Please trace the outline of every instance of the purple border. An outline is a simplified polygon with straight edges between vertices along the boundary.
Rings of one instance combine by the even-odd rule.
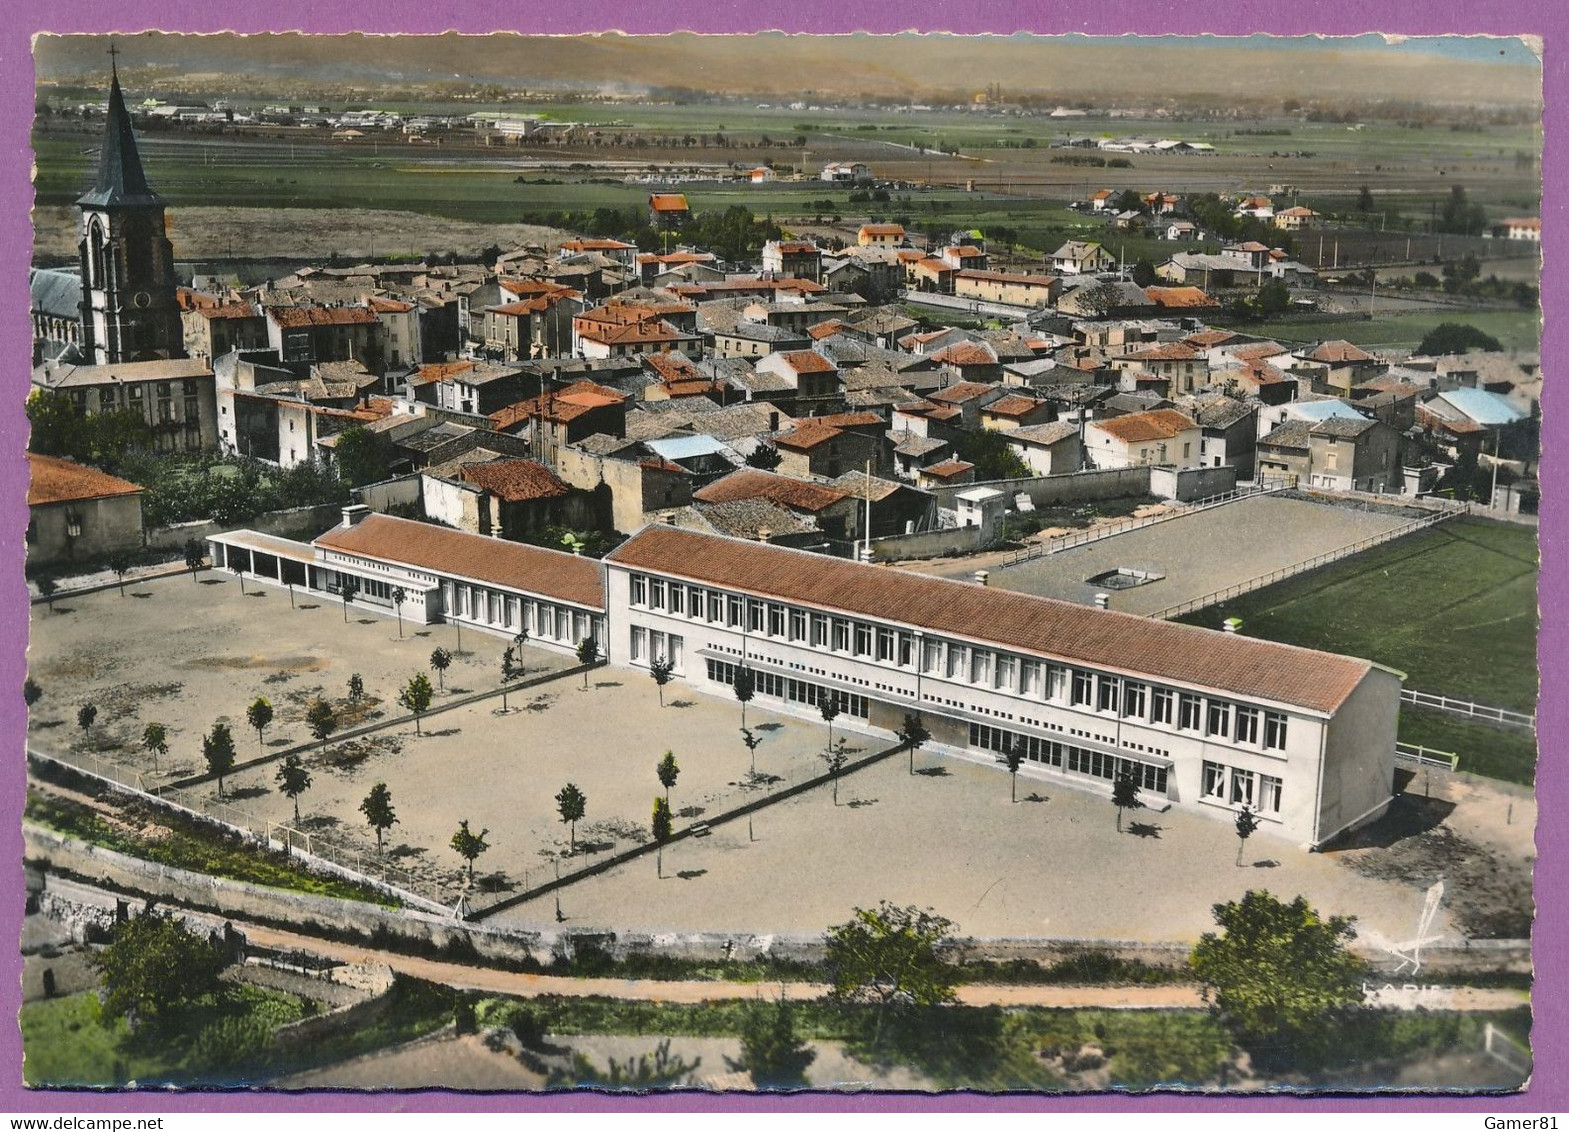
[[[6,345],[6,398],[0,402],[0,473],[14,489],[0,505],[11,568],[0,579],[0,633],[16,645],[0,657],[0,689],[19,688],[25,672],[26,596],[21,579],[26,420],[21,408],[29,369],[26,266],[31,251],[29,134],[33,87],[29,37],[38,32],[221,31],[582,32],[611,29],[647,33],[686,30],[715,33],[776,29],[799,32],[902,31],[1194,34],[1356,34],[1376,30],[1415,34],[1474,33],[1541,36],[1569,28],[1569,9],[1550,10],[1546,3],[1494,6],[1448,0],[1386,0],[1374,10],[1352,0],[1258,12],[1256,6],[1210,1],[1180,7],[1141,0],[1104,0],[1069,17],[1044,12],[1031,0],[960,5],[942,0],[879,0],[857,4],[802,0],[788,6],[741,0],[686,6],[678,15],[647,5],[628,10],[602,0],[534,9],[527,24],[501,25],[494,6],[479,0],[433,5],[423,0],[383,0],[371,22],[362,6],[317,5],[308,0],[275,0],[264,6],[195,4],[185,0],[122,0],[111,12],[90,0],[56,0],[12,15],[0,39],[0,146],[10,159],[0,164],[0,323]],[[1557,1078],[1569,1032],[1569,1003],[1560,993],[1565,971],[1569,881],[1553,873],[1564,862],[1565,836],[1550,819],[1539,826],[1537,888],[1535,1029],[1536,1081],[1519,1097],[1324,1098],[1088,1097],[889,1096],[718,1097],[683,1095],[646,1097],[411,1094],[209,1095],[34,1093],[20,1086],[21,1043],[15,1023],[0,1026],[0,1109],[17,1112],[408,1111],[887,1111],[1479,1111],[1550,1111],[1569,1107],[1569,1080]],[[1569,443],[1569,429],[1555,389],[1544,397],[1545,435],[1540,652],[1544,688],[1559,687],[1569,647],[1569,630],[1561,614],[1567,597],[1565,511],[1555,492],[1566,479],[1557,443]],[[19,862],[24,717],[14,692],[0,695],[0,734],[12,754],[0,794],[0,857]],[[1547,137],[1542,170],[1547,185],[1569,178],[1561,97],[1569,98],[1562,58],[1550,47],[1544,61]],[[1569,698],[1549,696],[1539,708],[1542,751],[1553,752],[1569,723]],[[4,1013],[14,1019],[19,1003],[20,958],[0,942]],[[1564,201],[1543,202],[1545,254],[1549,266],[1564,243]],[[1569,309],[1569,274],[1550,269],[1543,278],[1543,309]],[[1549,772],[1538,783],[1541,813],[1550,816],[1569,796],[1569,786]],[[22,904],[18,884],[0,910],[0,941],[18,938]],[[1543,357],[1560,358],[1565,335],[1557,319],[1548,319],[1543,338]]]

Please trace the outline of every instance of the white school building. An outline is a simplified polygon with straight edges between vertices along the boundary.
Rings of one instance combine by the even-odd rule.
[[[340,570],[362,579],[357,603],[391,613],[386,587],[404,585],[406,618],[453,621],[508,636],[527,623],[532,641],[567,651],[591,635],[610,665],[646,669],[653,658],[669,659],[677,677],[698,690],[728,698],[739,667],[752,672],[758,705],[816,720],[824,697],[838,700],[842,723],[890,737],[917,711],[931,732],[933,749],[988,762],[1013,743],[1025,752],[1021,775],[1108,794],[1122,768],[1134,772],[1146,807],[1181,809],[1229,822],[1244,805],[1258,812],[1262,831],[1312,847],[1383,815],[1392,797],[1400,675],[1368,661],[664,525],[647,526],[600,561],[346,508],[345,522],[307,545],[289,542],[313,589],[333,593]],[[240,562],[256,577],[284,579],[282,540],[238,531],[212,538],[215,567]]]

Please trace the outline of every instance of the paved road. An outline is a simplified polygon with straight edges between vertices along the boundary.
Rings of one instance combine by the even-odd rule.
[[[238,921],[235,927],[256,945],[287,951],[297,951],[340,962],[384,964],[401,974],[464,990],[524,997],[548,996],[591,997],[678,1004],[697,1004],[716,1000],[789,997],[793,1000],[820,998],[828,992],[825,984],[805,983],[649,980],[569,977],[515,973],[415,957],[311,937]],[[959,1003],[970,1006],[1123,1009],[1196,1009],[1204,1007],[1198,986],[1179,984],[1144,987],[1094,987],[972,984],[958,987]],[[1457,987],[1425,993],[1408,1001],[1391,999],[1390,1006],[1470,1011],[1511,1009],[1527,1002],[1526,992],[1508,989]]]

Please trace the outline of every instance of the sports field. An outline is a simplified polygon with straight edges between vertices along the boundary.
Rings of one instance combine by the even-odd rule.
[[[1538,560],[1534,528],[1466,516],[1183,618],[1209,626],[1228,616],[1242,617],[1247,634],[1299,645],[1365,657],[1406,673],[1409,687],[1527,712],[1534,711],[1537,694],[1536,640],[1538,623],[1536,591]]]

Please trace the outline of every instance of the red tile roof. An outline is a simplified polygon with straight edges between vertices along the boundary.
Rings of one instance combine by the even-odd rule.
[[[563,242],[562,248],[571,251],[598,251],[627,250],[636,245],[612,239],[590,238],[588,239],[574,239]]]
[[[976,382],[959,382],[930,394],[928,399],[934,402],[950,404],[961,404],[997,390],[995,386]]]
[[[692,497],[700,502],[714,503],[757,498],[767,499],[776,504],[797,511],[818,512],[847,498],[847,493],[811,481],[801,480],[760,469],[742,468],[694,492]]]
[[[1022,395],[1010,394],[984,407],[982,412],[1007,417],[1022,417],[1043,407],[1043,402]]]
[[[1077,663],[1327,713],[1335,711],[1371,671],[1368,661],[1010,591],[849,562],[841,559],[664,526],[645,527],[606,558],[618,567],[654,572],[969,639],[1069,663]]]
[[[377,296],[372,296],[367,302],[372,311],[379,313],[407,313],[415,309],[414,303]]]
[[[460,478],[479,487],[508,502],[519,502],[560,497],[569,494],[569,487],[544,465],[530,459],[516,459],[468,465],[461,469]]]
[[[289,329],[317,326],[327,326],[373,324],[377,321],[373,312],[367,307],[273,307],[268,309],[269,314],[279,327]]]
[[[1195,360],[1199,355],[1195,348],[1180,342],[1168,342],[1149,347],[1123,355],[1126,360],[1149,361]]]
[[[1308,356],[1311,360],[1332,364],[1339,364],[1372,361],[1373,356],[1350,342],[1343,340],[1331,340],[1320,343]]]
[[[510,316],[520,316],[543,312],[563,301],[579,297],[579,293],[570,289],[560,289],[515,302],[485,308],[486,312]]]
[[[998,359],[994,352],[982,343],[965,341],[952,344],[931,355],[933,362],[961,367],[970,366],[985,366],[998,364]]]
[[[1172,409],[1155,409],[1092,422],[1094,427],[1126,443],[1135,443],[1150,440],[1173,438],[1184,431],[1197,429],[1198,425],[1184,414]]]
[[[605,607],[601,565],[595,559],[375,513],[351,527],[335,527],[313,541],[315,546],[523,591],[601,610]]]
[[[955,478],[973,470],[976,465],[953,457],[935,464],[929,465],[921,469],[921,474],[932,478],[941,479]]]
[[[688,380],[699,378],[701,374],[696,365],[690,359],[677,354],[661,353],[648,355],[644,359],[644,365],[657,374],[666,382]]]
[[[257,309],[253,304],[246,302],[231,302],[213,306],[204,306],[197,308],[202,316],[209,320],[222,320],[247,319],[259,317]]]
[[[675,211],[680,212],[689,211],[688,202],[683,194],[652,194],[649,198],[650,207],[655,211]]]
[[[141,486],[94,468],[56,457],[27,453],[30,475],[27,496],[28,506],[73,502],[135,494],[144,490]]]
[[[503,431],[535,417],[560,423],[569,422],[593,410],[624,403],[627,395],[585,379],[560,390],[526,399],[490,414],[490,419],[497,429]]]
[[[1159,306],[1170,308],[1190,308],[1219,306],[1219,302],[1208,296],[1201,288],[1189,286],[1153,286],[1145,288],[1145,295]]]
[[[897,236],[902,238],[906,231],[902,225],[896,224],[875,224],[869,223],[861,226],[858,233],[875,236]]]
[[[836,372],[836,367],[824,356],[813,351],[796,351],[783,353],[779,356],[798,374],[809,373],[827,373]]]
[[[806,332],[813,340],[818,340],[838,334],[845,329],[846,325],[841,319],[832,318],[808,327]]]
[[[840,429],[818,423],[809,418],[798,421],[790,431],[777,437],[775,441],[776,446],[799,451],[807,451],[844,434]]]
[[[1184,341],[1197,347],[1206,348],[1217,346],[1236,337],[1234,332],[1222,329],[1207,329],[1185,336]]]
[[[886,422],[878,413],[870,411],[851,411],[817,416],[804,419],[835,428],[844,429],[860,427],[882,427]]]

